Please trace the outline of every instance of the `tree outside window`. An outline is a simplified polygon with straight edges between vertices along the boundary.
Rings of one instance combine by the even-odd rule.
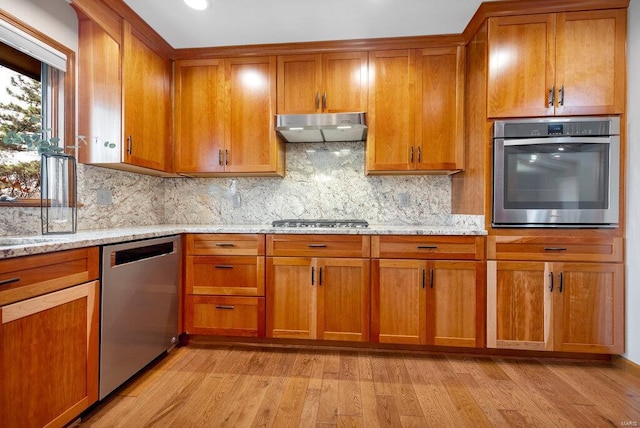
[[[42,129],[42,125],[32,119],[41,117],[42,93],[41,82],[23,74],[0,65],[0,201],[11,201],[16,199],[38,199],[40,195],[40,157],[35,150],[30,150],[22,144],[12,144],[4,141],[5,136],[12,131],[33,133]]]

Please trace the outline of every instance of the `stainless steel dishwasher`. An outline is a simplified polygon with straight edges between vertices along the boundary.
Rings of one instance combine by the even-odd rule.
[[[178,236],[170,236],[104,246],[102,248],[102,279],[99,400],[102,399],[160,355],[177,343],[178,331],[178,294],[180,275],[180,240]]]

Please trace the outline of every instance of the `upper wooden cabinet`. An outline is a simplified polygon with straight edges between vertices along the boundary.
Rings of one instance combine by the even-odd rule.
[[[370,52],[369,104],[367,121],[369,128],[367,145],[366,168],[368,174],[388,174],[432,172],[449,173],[460,171],[464,167],[463,138],[464,69],[464,47],[437,48]]]
[[[175,69],[175,171],[182,174],[203,176],[230,173],[237,175],[284,175],[284,145],[276,138],[274,119],[276,87],[275,73],[276,67],[275,56],[194,60],[177,61]]]
[[[615,114],[624,112],[626,69],[625,49],[626,43],[626,9],[577,12],[518,16],[496,17],[489,19],[488,47],[489,53],[487,100],[488,117],[516,117],[562,115]]]
[[[86,137],[90,144],[80,146],[78,153],[78,162],[156,175],[167,175],[171,170],[171,61],[158,49],[150,44],[146,36],[101,3],[80,1],[74,1],[74,5],[79,12],[78,83],[78,132]],[[104,141],[115,144],[115,148],[104,147]]]
[[[345,52],[337,53],[306,55],[289,55],[279,56],[277,62],[278,84],[278,114],[285,114],[328,113],[345,112],[361,112],[366,111],[367,98],[367,52]]]

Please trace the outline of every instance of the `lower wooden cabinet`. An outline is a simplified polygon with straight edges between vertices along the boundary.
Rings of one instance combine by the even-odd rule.
[[[372,262],[373,295],[372,300],[372,341],[383,343],[424,344],[447,346],[479,347],[484,345],[484,326],[482,314],[484,299],[484,263],[475,261],[437,261],[402,259],[377,259]]]
[[[356,341],[369,341],[370,263],[369,259],[290,257],[267,257],[266,267],[267,337]]]
[[[187,295],[186,300],[185,323],[187,331],[192,334],[241,336],[254,337],[264,337],[265,327],[265,297],[237,297],[215,296],[203,296]]]
[[[185,330],[187,334],[238,336],[243,337],[265,337],[265,300],[264,296],[265,280],[264,256],[265,236],[260,234],[189,234],[186,238],[184,285],[185,289],[184,318]]]
[[[0,424],[3,428],[18,427],[64,426],[97,400],[98,396],[99,281],[92,281],[0,307],[0,397]]]
[[[488,261],[487,302],[487,347],[498,348],[617,354],[624,352],[624,265],[619,263],[542,262]]]

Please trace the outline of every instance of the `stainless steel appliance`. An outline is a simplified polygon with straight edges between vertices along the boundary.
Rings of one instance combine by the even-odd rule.
[[[272,222],[272,227],[282,227],[305,228],[364,228],[368,227],[368,222],[361,219],[348,219],[344,220],[330,219],[284,219],[282,220],[276,220]]]
[[[292,143],[297,142],[340,142],[365,141],[367,136],[367,128],[365,122],[365,113],[359,112],[354,113],[301,114],[276,115],[276,130],[279,136],[286,142]]]
[[[180,255],[180,241],[178,236],[171,236],[105,246],[102,249],[102,278],[99,399],[102,399],[157,357],[177,343],[178,331],[178,302]]]
[[[619,117],[561,117],[496,121],[494,126],[493,201],[493,226],[498,227],[614,227],[619,221],[620,122]]]

